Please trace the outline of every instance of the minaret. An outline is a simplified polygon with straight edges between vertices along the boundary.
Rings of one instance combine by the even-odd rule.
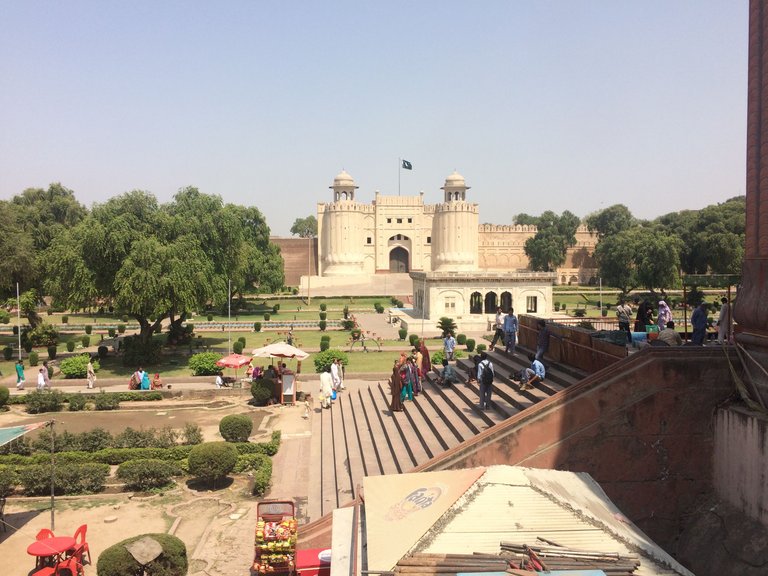
[[[354,180],[347,172],[343,170],[334,178],[333,185],[328,188],[333,189],[333,202],[327,205],[323,216],[325,220],[322,227],[322,247],[321,254],[324,254],[323,275],[330,276],[338,276],[359,274],[363,273],[363,214],[358,204],[354,199],[356,187]]]
[[[466,186],[464,177],[455,172],[446,178],[443,188],[444,194],[444,202],[436,206],[432,226],[432,270],[437,272],[450,271],[470,271],[478,269],[478,227],[479,221],[477,204],[466,202],[466,193],[470,187]]]

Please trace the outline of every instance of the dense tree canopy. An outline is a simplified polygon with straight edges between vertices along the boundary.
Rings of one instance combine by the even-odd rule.
[[[303,238],[313,238],[317,236],[318,223],[315,216],[311,215],[305,218],[297,218],[294,222],[290,230],[291,234],[299,236]]]
[[[284,283],[282,258],[277,247],[269,242],[269,230],[261,213],[256,208],[224,204],[220,196],[203,194],[195,188],[189,187],[180,190],[169,204],[160,205],[152,194],[142,191],[131,191],[96,205],[77,223],[62,230],[39,258],[39,266],[43,275],[42,289],[59,305],[74,310],[108,304],[133,317],[141,326],[140,338],[146,342],[152,334],[158,331],[163,320],[170,319],[172,326],[179,326],[190,313],[210,305],[226,305],[230,281],[234,293],[255,288],[270,293]]]
[[[745,230],[745,197],[737,197],[720,204],[708,206],[698,211],[689,210],[665,214],[650,222],[638,222],[623,205],[615,205],[587,217],[587,225],[598,234],[599,239],[594,255],[599,267],[599,273],[605,283],[625,291],[640,287],[651,290],[678,287],[680,273],[700,274],[713,273],[727,273],[736,274],[740,273],[744,252]]]
[[[545,211],[537,220],[537,233],[526,241],[524,247],[525,252],[529,259],[530,266],[533,270],[544,271],[551,271],[564,263],[566,258],[568,248],[576,244],[576,232],[581,220],[571,212],[565,211],[560,217],[551,211]]]

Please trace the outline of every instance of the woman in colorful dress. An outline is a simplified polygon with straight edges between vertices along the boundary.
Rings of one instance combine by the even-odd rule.
[[[403,384],[400,377],[400,369],[398,360],[395,360],[390,381],[391,395],[390,410],[393,412],[399,412],[403,410],[403,405],[401,396],[403,387]]]

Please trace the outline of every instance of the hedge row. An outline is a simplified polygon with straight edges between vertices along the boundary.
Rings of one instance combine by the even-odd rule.
[[[145,459],[155,459],[170,462],[176,462],[187,459],[193,446],[189,445],[179,445],[168,448],[107,448],[92,452],[74,451],[56,453],[56,462],[62,464],[100,463],[114,465],[118,465],[130,460]],[[239,455],[256,454],[262,454],[272,456],[276,454],[280,445],[280,431],[273,431],[271,442],[263,443],[231,443],[237,450]],[[12,454],[0,455],[0,465],[21,466],[31,466],[50,462],[50,453],[40,452],[27,456]]]
[[[72,397],[79,398],[84,398],[90,402],[95,402],[99,396],[116,397],[119,402],[148,401],[156,401],[164,399],[162,393],[157,391],[151,391],[139,392],[135,391],[117,392],[81,393],[64,393],[58,390],[53,390],[49,392],[44,392],[41,394],[57,394],[61,396],[61,401],[67,403],[71,401]],[[29,396],[34,396],[41,393],[36,391],[32,391],[25,394],[11,396],[8,401],[9,404],[26,404]]]
[[[96,493],[101,491],[109,474],[109,468],[108,464],[88,463],[68,464],[57,466],[54,478],[54,492],[59,495]],[[49,495],[51,483],[51,467],[47,465],[34,465],[22,467],[18,472],[18,481],[22,486],[26,495],[33,496]]]

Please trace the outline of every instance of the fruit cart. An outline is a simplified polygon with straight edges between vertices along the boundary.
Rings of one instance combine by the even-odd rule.
[[[295,517],[295,510],[293,501],[261,501],[257,506],[257,523],[255,535],[255,546],[254,561],[252,567],[252,574],[284,574],[293,575],[295,571],[297,525]]]

